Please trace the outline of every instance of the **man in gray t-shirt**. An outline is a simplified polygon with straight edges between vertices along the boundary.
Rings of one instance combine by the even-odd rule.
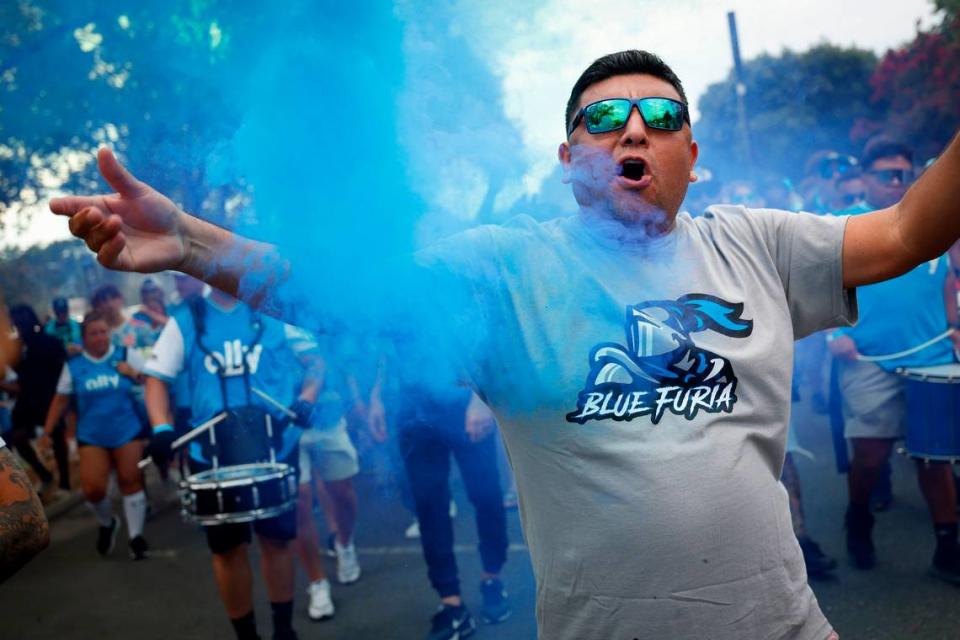
[[[577,217],[540,223],[522,219],[513,225],[479,228],[448,240],[418,256],[432,278],[462,294],[448,315],[455,335],[464,335],[464,367],[500,422],[518,484],[522,519],[536,573],[539,636],[552,639],[689,638],[778,638],[823,640],[835,636],[806,584],[802,559],[791,529],[786,493],[778,483],[788,420],[793,339],[856,318],[853,287],[890,278],[945,251],[960,234],[954,203],[960,200],[960,143],[954,141],[897,205],[849,219],[716,206],[697,220],[678,214],[698,156],[680,80],[661,60],[648,52],[626,50],[594,61],[574,85],[566,112],[566,136],[558,155],[579,206]],[[116,196],[55,198],[50,209],[71,217],[71,231],[86,240],[104,266],[121,270],[179,269],[277,313],[295,317],[308,301],[296,276],[273,246],[247,240],[192,217],[126,171],[107,150],[100,151],[100,168]],[[463,618],[458,610],[443,610],[449,626],[435,625],[430,639],[457,638]]]

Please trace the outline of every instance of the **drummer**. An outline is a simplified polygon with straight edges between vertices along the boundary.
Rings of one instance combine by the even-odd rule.
[[[76,437],[79,449],[81,486],[88,505],[100,524],[96,549],[104,557],[113,550],[120,522],[114,514],[107,490],[111,470],[115,469],[120,490],[123,495],[123,507],[128,530],[130,555],[135,561],[147,557],[148,546],[143,534],[146,511],[146,502],[141,473],[137,465],[143,455],[143,442],[137,437],[142,427],[134,407],[133,388],[142,383],[143,360],[135,350],[115,346],[111,341],[110,329],[106,317],[95,311],[87,314],[81,326],[83,352],[70,358],[63,367],[54,398],[46,415],[40,447],[51,448],[51,435],[74,398],[78,416]]]
[[[845,435],[851,441],[852,453],[848,481],[850,503],[846,515],[847,548],[854,566],[864,570],[873,568],[876,560],[872,536],[874,520],[869,508],[870,495],[883,466],[890,456],[894,441],[903,437],[906,408],[902,378],[895,373],[897,368],[931,366],[954,361],[951,340],[944,339],[904,356],[872,362],[858,359],[862,356],[878,356],[908,351],[943,333],[947,327],[947,311],[944,303],[948,270],[947,259],[942,256],[894,279],[858,288],[860,319],[855,327],[836,330],[828,336],[829,350],[838,359]],[[917,464],[919,484],[930,509],[936,541],[931,573],[947,581],[960,584],[960,549],[957,542],[956,492],[950,466],[947,462],[921,462]],[[858,214],[887,207],[901,199],[914,177],[913,152],[906,145],[888,138],[876,138],[866,145],[861,161],[866,187],[866,203],[837,214]]]
[[[196,297],[170,317],[155,345],[147,366],[146,400],[154,435],[147,450],[159,466],[169,462],[174,432],[168,389],[182,371],[189,377],[192,426],[200,425],[224,411],[226,405],[233,408],[251,404],[271,413],[277,425],[282,416],[249,390],[256,389],[305,415],[319,388],[313,375],[303,375],[317,345],[305,334],[274,319],[262,316],[237,300],[215,289],[206,297]],[[220,595],[237,637],[242,640],[257,638],[252,596],[252,578],[248,549],[252,539],[250,523],[229,523],[205,527],[207,542],[213,556],[213,571]],[[275,640],[296,639],[292,624],[294,577],[292,542],[296,537],[296,512],[292,509],[279,516],[252,522],[261,550],[261,569],[271,603]],[[277,459],[297,469],[300,428],[285,428]],[[202,437],[189,443],[188,455],[191,474],[212,468],[199,443]],[[299,401],[293,402],[296,381],[301,380]]]

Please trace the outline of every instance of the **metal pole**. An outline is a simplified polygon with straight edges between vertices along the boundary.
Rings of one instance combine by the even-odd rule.
[[[754,165],[752,148],[746,114],[745,99],[747,89],[743,79],[743,72],[736,21],[735,12],[729,11],[727,15],[734,65],[735,89],[737,104],[739,138],[740,136],[741,158],[748,173],[752,178],[754,171]]]

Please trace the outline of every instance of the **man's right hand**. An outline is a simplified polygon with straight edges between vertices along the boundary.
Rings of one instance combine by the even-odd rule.
[[[73,235],[84,240],[102,265],[113,270],[139,272],[155,272],[179,268],[184,262],[187,253],[184,226],[188,217],[169,199],[148,185],[136,179],[119,163],[111,151],[102,147],[97,154],[99,171],[116,193],[107,195],[62,197],[51,200],[49,209],[56,214],[70,216],[69,227]]]
[[[147,454],[152,458],[154,463],[159,467],[163,467],[167,465],[172,456],[172,444],[176,437],[172,427],[166,429],[154,432],[146,449]]]
[[[857,359],[859,355],[855,342],[849,336],[843,335],[839,335],[828,342],[828,348],[832,355],[841,360],[849,361],[853,361]]]

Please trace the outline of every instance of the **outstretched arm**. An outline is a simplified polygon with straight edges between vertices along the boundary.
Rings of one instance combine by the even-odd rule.
[[[907,192],[901,201],[891,207],[868,214],[853,217],[848,221],[843,246],[843,283],[845,287],[855,287],[895,277],[926,261],[942,255],[960,236],[960,136],[956,136],[941,156]]]
[[[50,209],[56,214],[68,216],[71,234],[84,240],[102,265],[113,270],[146,273],[173,269],[188,274],[253,305],[273,310],[268,300],[269,294],[288,278],[289,265],[281,259],[273,245],[249,240],[183,212],[171,200],[128,172],[108,149],[102,147],[97,155],[99,171],[116,193],[106,195],[62,197],[51,200]],[[257,280],[241,288],[241,280],[246,273],[256,271]]]
[[[6,446],[0,446],[0,583],[3,582],[49,544],[49,526],[40,500],[31,483]]]

